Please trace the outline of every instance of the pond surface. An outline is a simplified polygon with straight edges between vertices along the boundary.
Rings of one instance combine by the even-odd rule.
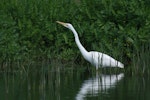
[[[132,77],[123,73],[111,74],[106,74],[98,72],[92,71],[89,72],[81,67],[77,67],[76,69],[70,68],[63,68],[50,69],[46,70],[42,68],[41,69],[40,71],[38,70],[27,72],[23,71],[9,72],[1,72],[0,75],[0,96],[1,100],[150,100],[150,79],[147,77]]]

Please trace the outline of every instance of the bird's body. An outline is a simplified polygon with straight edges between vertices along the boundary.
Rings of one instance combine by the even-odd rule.
[[[96,69],[100,68],[98,67],[117,67],[124,68],[124,65],[120,62],[116,60],[110,56],[106,54],[100,52],[94,51],[92,51],[88,52],[82,45],[79,39],[79,37],[76,31],[72,25],[71,24],[58,21],[56,22],[66,27],[67,28],[68,28],[73,32],[75,39],[75,41],[83,57],[97,68]]]
[[[118,67],[123,68],[124,66],[122,63],[116,60],[110,56],[106,54],[99,52],[95,51],[91,51],[90,53],[89,51],[89,55],[93,56],[90,58],[92,59],[88,61],[95,66],[96,66],[96,70],[97,69],[100,67]]]

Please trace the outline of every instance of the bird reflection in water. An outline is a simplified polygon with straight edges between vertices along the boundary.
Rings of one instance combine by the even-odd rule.
[[[87,80],[85,80],[77,95],[76,96],[76,100],[84,100],[84,98],[88,95],[97,96],[99,92],[100,93],[107,93],[107,90],[116,86],[119,81],[125,76],[123,75],[125,74],[121,73],[117,75],[106,75],[102,74],[100,75],[96,75],[96,76],[95,78],[91,78]]]

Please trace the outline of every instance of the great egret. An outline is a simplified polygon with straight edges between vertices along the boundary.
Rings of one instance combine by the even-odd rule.
[[[92,51],[88,52],[82,45],[79,39],[79,38],[78,34],[74,28],[70,23],[66,23],[58,21],[55,21],[58,23],[69,29],[73,32],[75,39],[75,41],[80,51],[84,58],[96,67],[97,70],[99,67],[115,67],[124,68],[124,65],[120,62],[116,60],[110,56],[106,54],[100,52],[94,51]]]

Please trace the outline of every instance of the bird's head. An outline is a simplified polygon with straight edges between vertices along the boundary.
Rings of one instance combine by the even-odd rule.
[[[70,23],[66,23],[58,21],[56,21],[56,22],[69,29],[72,29],[73,27]]]

